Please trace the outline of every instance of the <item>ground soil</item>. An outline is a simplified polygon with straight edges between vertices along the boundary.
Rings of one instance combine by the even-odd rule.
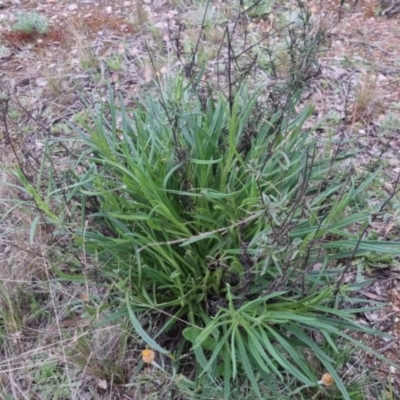
[[[14,114],[5,133],[4,120],[0,124],[0,161],[11,166],[17,164],[10,144],[18,145],[22,152],[40,152],[45,135],[58,135],[57,125],[79,114],[85,108],[79,97],[80,92],[104,88],[106,80],[110,79],[116,89],[128,99],[145,89],[152,77],[166,72],[165,65],[160,64],[155,72],[150,66],[150,61],[138,62],[136,57],[141,54],[146,60],[148,30],[143,34],[143,26],[147,24],[154,26],[161,41],[167,40],[171,21],[181,18],[173,2],[145,0],[140,8],[134,1],[106,0],[59,1],[54,0],[0,0],[0,85],[2,92],[11,94]],[[309,0],[305,3],[310,7],[314,19],[330,29],[329,46],[321,56],[322,84],[312,90],[310,96],[316,107],[316,118],[322,118],[335,109],[341,119],[346,114],[345,128],[347,137],[357,137],[360,146],[365,149],[364,158],[359,160],[361,168],[370,162],[367,156],[376,157],[381,154],[388,162],[386,189],[392,188],[400,171],[400,125],[400,14],[389,19],[379,15],[378,1],[359,0],[354,7],[351,3],[339,9],[339,1],[324,1]],[[367,299],[389,302],[383,310],[360,315],[360,319],[393,335],[396,339],[388,341],[381,339],[368,343],[373,348],[396,362],[400,362],[400,266],[396,265],[369,272],[374,282],[361,293]],[[45,35],[20,33],[10,29],[17,13],[22,10],[37,11],[51,21],[49,33]],[[390,219],[373,227],[385,237],[397,230],[397,222]],[[15,246],[25,250],[22,263],[25,267],[35,261],[35,256],[29,256],[29,240],[23,240]],[[0,239],[0,250],[4,259],[17,252],[13,245]],[[400,373],[383,364],[379,367],[383,375],[392,374],[400,392]],[[273,18],[251,22],[257,29],[271,30]],[[346,90],[351,92],[348,103],[343,100]],[[127,62],[123,68],[118,68],[118,64],[122,59]],[[365,360],[370,364],[378,362],[373,358]],[[390,125],[391,118],[398,122]]]

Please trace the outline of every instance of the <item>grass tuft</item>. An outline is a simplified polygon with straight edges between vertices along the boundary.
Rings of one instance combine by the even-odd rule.
[[[14,31],[21,32],[28,34],[33,34],[31,33],[37,32],[40,34],[47,34],[49,27],[48,20],[43,16],[35,12],[19,12],[16,16],[16,20],[12,27]]]
[[[154,43],[143,45],[148,54],[142,58],[147,92],[136,99],[124,99],[115,80],[101,93],[86,97],[84,110],[62,125],[60,137],[43,140],[42,158],[35,156],[31,165],[22,161],[8,130],[10,97],[4,99],[1,117],[17,165],[3,168],[6,179],[1,191],[6,215],[26,214],[23,245],[37,243],[41,236],[50,249],[34,253],[26,286],[16,285],[16,291],[0,286],[3,370],[8,381],[0,380],[6,396],[43,398],[118,397],[174,399],[284,399],[323,398],[360,399],[363,394],[362,383],[348,378],[349,349],[362,357],[368,353],[385,360],[359,338],[385,335],[358,322],[356,315],[381,308],[381,304],[359,298],[360,290],[369,284],[359,270],[393,262],[400,250],[400,242],[382,240],[368,229],[399,192],[397,181],[381,203],[367,201],[365,194],[382,173],[378,162],[362,173],[354,166],[358,151],[350,151],[342,139],[318,138],[313,106],[305,103],[301,96],[320,75],[318,55],[325,41],[325,31],[312,28],[310,15],[301,3],[289,24],[274,31],[273,19],[265,16],[277,5],[270,1],[237,3],[236,15],[228,22],[227,15],[207,1],[200,5],[193,20],[175,25],[151,24],[151,6],[137,6],[135,25],[147,24]],[[85,38],[76,33],[81,66],[105,77],[126,71],[129,56],[106,58],[103,64]],[[367,111],[373,91],[366,80],[356,100],[359,108]],[[61,96],[56,80],[48,82],[55,95]],[[254,17],[268,34],[255,32]],[[354,266],[358,266],[357,281],[348,280]],[[45,327],[47,334],[39,338],[31,334]],[[12,225],[1,237],[9,237],[17,231]],[[168,49],[168,67],[159,53]],[[31,342],[36,348],[32,353],[25,350]],[[28,360],[29,372],[20,372]],[[25,286],[30,295],[19,294]],[[23,375],[30,378],[25,386]]]

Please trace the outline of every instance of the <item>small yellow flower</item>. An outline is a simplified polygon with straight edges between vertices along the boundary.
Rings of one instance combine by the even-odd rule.
[[[321,383],[326,386],[328,386],[332,385],[334,381],[332,376],[328,373],[324,373],[321,379],[322,380],[318,382]]]
[[[142,351],[142,359],[144,363],[151,364],[153,363],[155,359],[155,355],[154,351],[153,351],[149,349],[146,349]]]

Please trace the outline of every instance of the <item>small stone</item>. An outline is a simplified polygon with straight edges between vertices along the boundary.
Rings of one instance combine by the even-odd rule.
[[[39,87],[43,87],[47,85],[47,80],[43,78],[37,78],[36,81],[36,85]]]
[[[155,23],[154,26],[159,29],[166,29],[168,27],[168,23],[160,21],[160,22]]]
[[[179,13],[175,10],[170,10],[168,13],[168,18],[171,19],[172,19]]]
[[[74,10],[78,9],[78,5],[76,4],[72,4],[68,6],[68,10],[70,11],[74,11]]]
[[[107,390],[108,384],[107,386],[107,381],[105,380],[98,379],[97,381],[97,385],[100,389]]]

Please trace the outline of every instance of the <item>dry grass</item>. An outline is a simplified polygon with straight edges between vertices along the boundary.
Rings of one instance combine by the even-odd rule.
[[[191,60],[191,50],[196,43],[205,5],[181,7],[178,2],[133,2],[120,13],[107,14],[104,4],[95,9],[84,9],[66,16],[58,6],[45,8],[46,16],[55,16],[48,35],[14,32],[3,26],[0,43],[15,54],[1,65],[4,71],[3,82],[9,82],[9,88],[2,86],[3,94],[12,89],[7,134],[4,121],[0,121],[1,158],[0,196],[0,398],[8,399],[148,399],[178,399],[179,393],[172,390],[174,382],[162,372],[144,367],[140,362],[141,342],[133,336],[124,319],[101,327],[95,324],[107,314],[103,310],[110,301],[107,285],[91,280],[72,284],[58,280],[52,267],[68,272],[78,269],[57,245],[51,231],[38,225],[33,233],[31,228],[36,215],[30,206],[25,206],[26,195],[13,186],[18,183],[9,171],[22,164],[34,181],[43,148],[26,148],[27,139],[33,134],[36,144],[56,133],[62,138],[69,136],[67,130],[57,125],[76,118],[86,108],[78,99],[83,92],[98,99],[106,92],[105,82],[112,72],[118,71],[115,87],[128,99],[149,88],[149,80],[145,75],[152,62],[158,72],[165,68],[171,76],[182,64],[176,60],[178,27],[185,25],[179,38],[185,52],[181,60]],[[215,13],[208,21],[205,38],[201,42],[203,59],[209,66],[210,83],[221,82],[226,85],[224,76],[217,76],[215,66],[222,58],[219,50],[226,22],[232,23],[236,15],[235,8],[228,2],[213,5]],[[353,116],[365,123],[370,123],[380,105],[376,95],[376,79],[365,73],[358,85]],[[257,43],[273,26],[271,22],[242,21],[247,46]],[[288,71],[287,54],[283,49],[280,55],[283,75]],[[87,269],[92,269],[93,260],[85,260]],[[109,2],[116,11],[121,2]],[[114,68],[110,60],[117,62],[122,67]],[[259,61],[267,65],[268,58]],[[23,1],[25,7],[34,5]]]
[[[371,72],[364,71],[361,73],[361,77],[358,83],[355,96],[355,100],[353,112],[353,120],[358,121],[362,120],[364,124],[369,125],[374,118],[375,118],[383,111],[382,106],[377,89],[377,75]]]

